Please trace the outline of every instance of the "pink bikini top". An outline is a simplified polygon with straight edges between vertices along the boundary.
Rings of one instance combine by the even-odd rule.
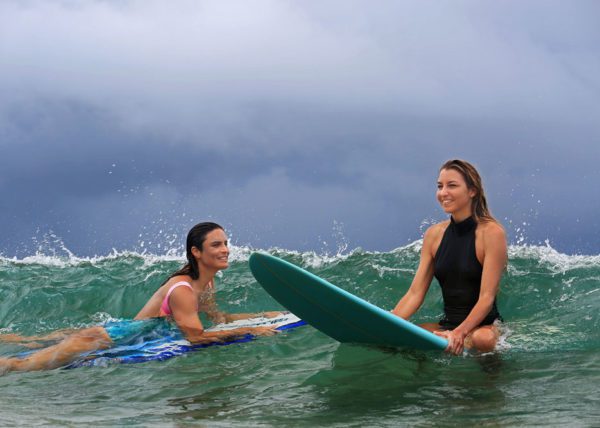
[[[171,316],[172,312],[169,305],[169,300],[170,296],[175,289],[181,286],[185,286],[189,288],[189,289],[193,291],[191,284],[186,281],[181,281],[172,285],[169,289],[161,305],[161,311],[167,316]]]

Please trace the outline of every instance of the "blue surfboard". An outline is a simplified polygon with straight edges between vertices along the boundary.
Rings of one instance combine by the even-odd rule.
[[[208,347],[228,345],[253,341],[257,336],[247,334],[231,340],[218,343],[204,344],[193,344],[183,338],[168,335],[152,340],[124,346],[119,346],[104,350],[98,351],[85,355],[80,359],[70,364],[67,368],[98,366],[106,366],[114,364],[127,364],[154,361],[161,361],[185,354],[189,352],[198,351]],[[273,318],[256,317],[225,324],[220,324],[206,330],[208,331],[229,330],[244,327],[274,326],[276,330],[282,331],[291,329],[307,324],[293,314],[287,312]]]
[[[447,346],[447,340],[435,335],[416,325],[376,306],[358,297],[295,265],[266,253],[253,253],[249,260],[250,268],[255,278],[276,301],[306,322],[327,335],[343,343],[356,343],[424,350],[444,350]]]

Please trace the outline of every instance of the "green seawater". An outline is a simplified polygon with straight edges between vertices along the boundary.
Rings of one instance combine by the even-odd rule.
[[[600,426],[600,256],[572,256],[560,254],[548,247],[512,246],[498,301],[505,322],[499,350],[493,354],[460,356],[340,344],[308,326],[246,343],[210,348],[161,362],[157,362],[0,375],[0,426],[307,426]],[[182,256],[161,256],[123,252],[103,257],[85,258],[36,255],[22,259],[0,258],[0,333],[42,334],[58,329],[93,325],[109,319],[133,317],[166,276],[182,264]],[[385,253],[354,252],[333,256],[269,249],[270,253],[296,264],[383,308],[391,309],[407,289],[418,264],[420,242]],[[233,248],[231,267],[217,279],[218,303],[225,311],[240,312],[280,309],[279,305],[254,281],[247,264],[250,248]],[[435,321],[443,311],[438,284],[434,281],[424,305],[413,322]],[[24,350],[15,344],[0,343],[0,356],[14,355]]]

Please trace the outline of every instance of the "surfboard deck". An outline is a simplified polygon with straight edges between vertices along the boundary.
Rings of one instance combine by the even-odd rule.
[[[447,346],[447,340],[370,303],[293,264],[266,253],[253,253],[249,260],[250,268],[255,278],[270,295],[284,307],[312,326],[339,342],[365,344],[425,350],[444,350]]]
[[[214,346],[226,346],[231,344],[248,342],[254,340],[257,336],[247,334],[232,340],[219,343],[195,345],[186,340],[179,337],[165,336],[158,339],[127,346],[120,346],[92,353],[66,367],[67,368],[102,366],[117,364],[124,364],[139,363],[151,361],[162,361],[191,352]],[[273,318],[259,317],[236,321],[231,323],[221,324],[211,327],[207,331],[225,330],[246,327],[273,326],[280,331],[288,330],[307,324],[292,313],[282,313],[282,315]]]

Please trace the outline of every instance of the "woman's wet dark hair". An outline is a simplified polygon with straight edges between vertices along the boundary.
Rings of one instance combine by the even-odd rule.
[[[175,276],[182,275],[189,275],[194,280],[199,278],[199,269],[195,258],[192,253],[192,247],[195,247],[201,251],[202,251],[204,242],[208,234],[213,231],[219,229],[224,230],[223,227],[215,223],[209,222],[203,222],[194,226],[188,233],[186,241],[186,253],[187,263],[180,269],[169,276],[169,279]]]

